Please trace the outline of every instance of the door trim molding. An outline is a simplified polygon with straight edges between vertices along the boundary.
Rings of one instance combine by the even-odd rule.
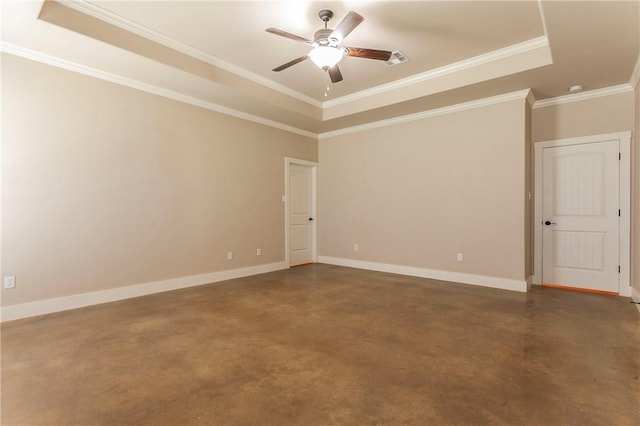
[[[318,263],[317,236],[317,170],[319,163],[306,160],[297,159],[289,157],[284,157],[285,171],[284,195],[283,199],[284,203],[285,229],[285,251],[284,255],[286,266],[290,266],[289,232],[290,232],[289,226],[290,218],[289,206],[290,192],[289,188],[290,182],[290,168],[292,164],[304,166],[311,168],[312,186],[311,200],[312,206],[312,214],[314,218],[311,231],[312,235],[311,253],[313,262]]]
[[[534,147],[534,276],[533,283],[538,285],[542,284],[542,222],[543,218],[542,211],[542,156],[544,148],[594,143],[618,140],[621,156],[619,178],[619,206],[621,213],[619,220],[619,259],[621,270],[619,277],[619,296],[631,296],[630,277],[630,268],[631,264],[630,253],[630,236],[631,232],[630,223],[631,211],[630,198],[631,170],[630,145],[631,131],[613,133],[535,142]]]

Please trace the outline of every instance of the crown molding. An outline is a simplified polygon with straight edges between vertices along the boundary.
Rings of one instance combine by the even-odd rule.
[[[632,92],[633,88],[630,83],[623,84],[574,94],[565,95],[553,98],[545,99],[536,101],[533,107],[535,109],[542,108],[580,101],[592,99],[624,93]]]
[[[534,96],[532,91],[530,89],[529,92],[526,97],[527,102],[531,108],[533,108],[536,102],[535,96]]]
[[[62,4],[72,9],[108,23],[162,45],[217,67],[294,98],[318,108],[322,108],[322,102],[282,85],[262,76],[208,54],[160,33],[122,17],[85,0],[75,0],[73,1],[61,1]]]
[[[107,72],[50,55],[35,51],[3,41],[0,44],[0,51],[49,65],[110,82],[160,96],[223,114],[303,136],[317,139],[318,135],[314,133],[278,122],[260,117],[210,102],[178,93],[173,91]]]
[[[537,38],[463,60],[421,73],[385,84],[327,101],[322,103],[322,108],[324,109],[347,103],[420,83],[433,79],[493,62],[542,48],[550,46],[546,36],[542,36]]]
[[[544,47],[549,47],[549,43],[546,33],[546,26],[540,0],[538,2],[545,35],[540,37],[470,58],[432,70],[331,100],[322,102],[282,85],[262,76],[208,54],[118,15],[85,0],[64,0],[60,2],[72,9],[113,25],[222,69],[289,96],[316,107],[323,109],[420,83],[432,79],[527,52]]]
[[[187,45],[177,40],[120,16],[85,0],[60,0],[63,5],[81,13],[88,15],[167,47],[244,78],[321,109],[329,108],[356,100],[377,95],[423,82],[432,79],[514,56],[541,48],[549,46],[541,4],[539,7],[545,35],[540,37],[450,64],[412,76],[324,102],[320,101],[252,72]]]
[[[519,99],[525,99],[529,102],[532,97],[531,90],[527,89],[440,108],[378,121],[318,134],[240,111],[210,102],[188,96],[155,86],[83,65],[2,41],[0,45],[0,51],[52,66],[107,81],[167,98],[266,126],[318,140],[331,137],[402,123],[443,115]]]
[[[636,61],[635,66],[630,79],[629,83],[634,90],[638,85],[640,81],[640,55],[639,55]]]
[[[523,100],[528,98],[532,90],[526,89],[509,93],[481,99],[444,107],[378,121],[368,123],[360,125],[322,133],[318,134],[318,139],[323,139],[347,134],[360,132],[377,128],[419,120],[438,116],[492,105],[510,101],[522,99]]]

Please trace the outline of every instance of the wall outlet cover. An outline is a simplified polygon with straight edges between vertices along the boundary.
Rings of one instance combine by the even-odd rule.
[[[8,277],[4,277],[4,288],[7,289],[15,288],[16,280],[15,276],[6,276]]]

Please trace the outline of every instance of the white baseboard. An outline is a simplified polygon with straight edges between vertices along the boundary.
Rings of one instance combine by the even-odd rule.
[[[431,279],[475,285],[500,289],[522,292],[527,292],[528,286],[527,280],[517,280],[486,276],[422,268],[372,262],[357,260],[324,256],[319,256],[318,261],[321,263],[357,268],[381,272],[385,272]]]
[[[634,287],[632,287],[631,290],[631,297],[632,301],[636,302],[640,302],[640,291]],[[640,311],[640,304],[635,304],[636,308]]]
[[[21,304],[5,306],[0,309],[0,321],[2,322],[62,311],[152,294],[212,283],[285,269],[289,267],[285,261],[273,263],[196,275],[134,285],[55,298]]]

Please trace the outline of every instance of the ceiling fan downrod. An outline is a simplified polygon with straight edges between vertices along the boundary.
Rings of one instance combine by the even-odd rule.
[[[334,39],[332,41],[329,36],[333,33],[333,29],[328,29],[328,22],[334,15],[333,11],[327,9],[323,9],[318,12],[318,16],[324,23],[324,28],[319,30],[315,32],[314,37],[314,42],[321,46],[330,46],[335,47],[338,45],[338,41]]]

